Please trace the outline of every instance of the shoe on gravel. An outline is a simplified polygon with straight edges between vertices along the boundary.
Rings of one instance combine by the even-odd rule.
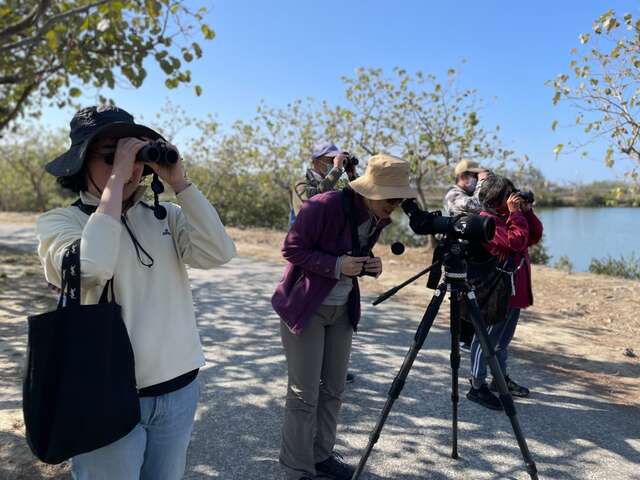
[[[518,384],[509,377],[510,376],[505,376],[505,381],[510,392],[512,396],[524,398],[530,396],[530,391],[529,389]],[[498,392],[497,385],[494,378],[491,383],[489,389],[493,392]]]
[[[355,470],[354,466],[349,465],[343,461],[343,458],[339,453],[333,452],[330,457],[322,462],[316,464],[315,466],[317,473],[327,476],[336,480],[351,480]]]
[[[468,400],[476,403],[489,409],[496,410],[503,410],[502,404],[499,398],[490,391],[486,383],[483,383],[480,388],[477,389],[472,386],[466,396]]]

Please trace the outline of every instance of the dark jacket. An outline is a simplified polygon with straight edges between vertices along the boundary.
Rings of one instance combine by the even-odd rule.
[[[336,266],[338,257],[349,253],[352,249],[352,237],[350,224],[343,208],[343,191],[333,191],[316,195],[304,203],[284,241],[282,252],[287,262],[283,278],[277,286],[272,298],[272,306],[293,333],[298,333],[302,331],[311,317],[337,283]],[[348,300],[348,312],[352,327],[356,330],[360,317],[360,296],[357,278],[353,278],[354,286]],[[358,226],[368,220],[369,216],[366,206],[362,197],[354,192],[354,213]],[[371,245],[375,244],[382,229],[389,224],[390,220],[381,221],[372,236]]]

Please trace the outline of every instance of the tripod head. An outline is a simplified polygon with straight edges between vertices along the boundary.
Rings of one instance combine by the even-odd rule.
[[[430,272],[427,284],[427,287],[435,290],[440,282],[442,275],[442,268],[444,264],[445,277],[448,283],[455,284],[466,281],[467,275],[467,264],[466,259],[469,254],[470,244],[468,241],[447,235],[443,235],[438,241],[438,245],[434,251],[432,264],[425,269],[410,278],[404,282],[383,293],[372,302],[374,306],[383,302],[394,295],[400,290],[424,275]]]
[[[438,242],[433,255],[433,264],[438,266],[433,268],[430,273],[427,283],[427,287],[431,289],[436,289],[439,285],[442,274],[442,266],[444,266],[445,278],[448,283],[453,283],[466,280],[467,276],[467,264],[466,260],[469,254],[469,247],[470,245],[468,241],[446,235],[444,235]]]

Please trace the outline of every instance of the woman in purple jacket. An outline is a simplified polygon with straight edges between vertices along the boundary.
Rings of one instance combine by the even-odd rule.
[[[360,319],[360,297],[357,276],[365,274],[377,277],[382,273],[382,261],[370,253],[383,228],[390,223],[390,215],[403,199],[416,197],[416,193],[409,183],[409,164],[404,160],[388,155],[377,155],[370,158],[364,175],[350,183],[347,189],[316,195],[304,203],[284,242],[282,253],[288,263],[282,280],[278,285],[272,299],[272,305],[281,318],[281,334],[288,367],[288,383],[280,458],[290,480],[313,479],[317,473],[341,480],[351,479],[354,468],[344,463],[334,451],[337,423],[353,335]]]

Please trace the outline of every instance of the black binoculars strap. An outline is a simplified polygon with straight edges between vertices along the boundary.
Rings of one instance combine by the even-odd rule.
[[[131,239],[135,249],[137,257],[140,263],[145,266],[151,268],[154,263],[154,259],[142,246],[135,236],[127,223],[125,215],[121,214],[121,220],[125,227]],[[97,210],[97,206],[85,204],[79,199],[71,205],[77,207],[83,212],[88,215],[92,215]],[[140,251],[146,256],[149,261],[147,263],[143,260]],[[155,209],[141,202],[144,207],[154,210]]]

